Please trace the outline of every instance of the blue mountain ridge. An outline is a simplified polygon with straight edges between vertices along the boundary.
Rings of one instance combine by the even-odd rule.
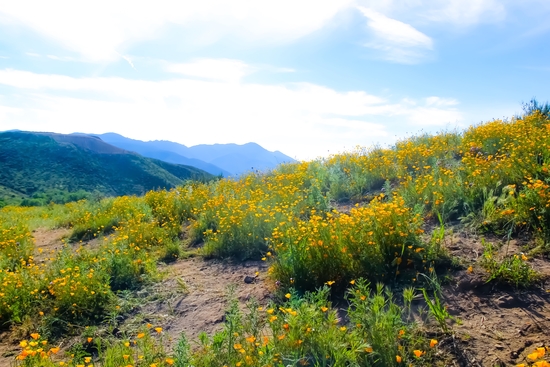
[[[115,133],[107,133],[103,134],[89,134],[100,138],[107,143],[122,149],[133,151],[146,157],[158,159],[168,162],[193,166],[215,175],[236,176],[249,171],[263,171],[272,169],[282,163],[296,162],[292,158],[278,151],[272,152],[267,150],[255,143],[249,143],[241,145],[235,144],[215,144],[211,145],[203,144],[190,147],[177,143],[163,140],[147,141],[134,140]]]

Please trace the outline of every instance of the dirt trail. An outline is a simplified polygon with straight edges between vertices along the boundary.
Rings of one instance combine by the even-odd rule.
[[[170,348],[183,332],[192,344],[197,342],[199,333],[203,331],[210,335],[219,330],[223,327],[224,316],[228,303],[228,291],[231,286],[235,287],[234,294],[243,310],[248,301],[254,298],[261,304],[265,304],[269,301],[271,292],[265,279],[267,265],[261,261],[250,261],[242,263],[234,263],[225,261],[213,260],[206,261],[199,257],[179,261],[162,269],[168,273],[166,279],[153,287],[141,291],[140,297],[152,299],[136,309],[134,313],[137,317],[130,317],[120,329],[134,331],[145,323],[150,323],[156,326],[160,326],[168,336]],[[245,282],[245,277],[249,277],[249,283]]]

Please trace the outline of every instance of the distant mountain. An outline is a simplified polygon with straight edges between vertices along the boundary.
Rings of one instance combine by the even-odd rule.
[[[183,155],[190,149],[183,145],[171,142],[157,141],[146,142],[127,138],[121,135],[113,133],[105,133],[107,134],[89,135],[87,136],[96,136],[100,138],[105,142],[117,147],[123,149],[137,153],[143,156],[156,159],[175,164],[179,164],[186,165],[198,168],[216,176],[221,174],[226,177],[232,174],[228,171],[223,169],[213,164],[208,163],[202,160],[190,157],[190,155]],[[81,134],[73,134],[76,135],[83,135]]]
[[[169,141],[150,141],[146,142],[130,139],[114,133],[96,135],[108,143],[121,148],[139,153],[146,156],[174,163],[185,162],[181,159],[187,159],[185,164],[192,165],[214,174],[219,171],[213,170],[209,167],[215,167],[224,171],[224,176],[228,173],[232,175],[238,175],[248,171],[255,170],[265,171],[275,168],[278,164],[296,161],[292,158],[278,151],[270,152],[254,142],[242,145],[230,144],[199,145],[190,147]],[[203,166],[199,166],[197,162],[202,162]]]
[[[123,195],[142,194],[150,190],[160,188],[171,188],[180,185],[189,179],[205,180],[212,179],[212,175],[194,167],[173,164],[145,157],[111,145],[98,138],[84,135],[72,135],[13,131],[0,133],[0,194],[13,196],[20,195],[23,199],[48,190],[59,189],[74,192],[81,190],[92,192],[98,192],[108,195]]]
[[[248,143],[243,145],[231,144],[199,145],[188,148],[193,156],[205,161],[234,172],[239,173],[252,170],[258,170],[262,171],[272,169],[282,163],[286,163],[295,162],[295,160],[278,151],[272,152],[267,150],[255,143]]]

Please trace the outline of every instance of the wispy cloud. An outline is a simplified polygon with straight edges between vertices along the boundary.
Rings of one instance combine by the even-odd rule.
[[[169,25],[192,30],[193,36],[181,42],[215,42],[229,35],[243,40],[256,41],[266,44],[293,41],[320,29],[338,13],[353,4],[355,0],[294,0],[264,1],[236,0],[229,2],[221,0],[206,0],[198,1],[158,0],[153,7],[149,2],[125,0],[114,1],[98,0],[89,6],[71,0],[53,0],[46,2],[38,2],[31,0],[19,0],[4,3],[0,9],[0,20],[13,26],[23,26],[32,29],[43,37],[53,40],[70,50],[75,51],[89,61],[104,62],[118,59],[117,53],[125,54],[128,48],[137,42],[159,37]]]
[[[420,14],[431,21],[436,22],[449,23],[461,26],[471,26],[479,23],[496,22],[504,20],[506,16],[506,7],[504,1],[494,0],[435,0],[428,3],[420,2],[429,5],[420,10]]]
[[[134,64],[129,56],[125,55],[119,55],[123,58],[121,59],[124,59],[135,71],[136,69],[134,65]]]
[[[426,51],[432,50],[433,46],[432,39],[409,24],[388,17],[371,9],[361,7],[357,7],[360,11],[367,19],[367,24],[374,36],[372,40],[366,43],[365,46],[376,49],[382,52],[382,57],[393,62],[408,63],[416,63],[424,57]]]
[[[239,60],[225,59],[197,59],[189,63],[169,64],[165,67],[167,71],[193,77],[229,82],[238,82],[245,76],[254,72],[255,68]]]

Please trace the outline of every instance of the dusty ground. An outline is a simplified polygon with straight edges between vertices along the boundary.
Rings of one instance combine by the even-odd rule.
[[[461,270],[451,273],[448,281],[443,288],[444,302],[448,307],[448,312],[460,320],[452,324],[454,335],[441,339],[439,346],[446,354],[443,358],[449,366],[512,366],[525,362],[526,355],[539,346],[550,346],[550,282],[541,280],[539,284],[530,290],[515,290],[509,287],[485,283],[486,275],[477,264],[483,252],[481,237],[465,232],[445,236],[444,245],[466,268],[472,264],[474,271]],[[235,285],[235,295],[243,309],[248,299],[255,298],[261,304],[265,304],[270,300],[273,284],[266,279],[266,263],[260,262],[235,263],[216,260],[205,261],[200,257],[191,257],[160,267],[164,274],[163,280],[136,293],[139,302],[132,303],[132,310],[121,319],[117,319],[117,327],[110,331],[106,326],[99,329],[100,333],[110,332],[116,335],[130,335],[148,323],[162,327],[170,347],[176,343],[181,333],[185,334],[192,343],[196,343],[198,334],[203,331],[210,335],[223,327],[224,314],[227,304],[228,288]],[[62,244],[61,239],[69,234],[65,229],[39,230],[34,233],[37,247],[36,261],[47,261],[51,255]],[[0,337],[0,367],[9,366],[18,348],[14,333],[4,332]],[[530,264],[546,278],[550,277],[550,261],[542,258],[529,258]],[[511,240],[509,245],[500,247],[499,254],[520,253],[527,242],[520,240]],[[503,240],[495,237],[486,240],[497,245]],[[98,246],[99,240],[94,240],[82,246]],[[246,275],[254,279],[250,284],[244,281]],[[70,339],[63,344],[70,345]]]
[[[227,307],[230,286],[234,286],[234,296],[238,299],[241,309],[245,308],[246,302],[254,298],[263,305],[269,301],[271,292],[265,279],[267,265],[261,261],[252,261],[241,263],[213,260],[206,261],[199,257],[192,257],[164,267],[167,279],[152,287],[141,291],[139,296],[145,299],[151,299],[135,309],[132,316],[122,324],[121,331],[133,330],[147,323],[162,327],[170,342],[169,348],[176,342],[182,332],[192,344],[198,341],[197,337],[202,330],[210,335],[223,327],[224,315]],[[244,281],[246,276],[254,279],[250,284]],[[256,278],[256,272],[260,272]]]
[[[455,337],[447,339],[448,349],[454,353],[457,358],[457,365],[468,366],[514,366],[520,363],[526,363],[527,354],[532,353],[535,347],[550,346],[550,281],[550,261],[542,258],[533,258],[529,260],[532,267],[540,272],[542,278],[536,286],[528,290],[516,290],[505,285],[485,284],[486,275],[478,264],[483,253],[482,237],[462,232],[458,235],[447,237],[445,245],[453,255],[459,257],[465,267],[472,265],[474,271],[461,270],[453,273],[449,284],[444,287],[445,303],[448,307],[448,312],[461,320],[453,325]],[[484,239],[499,248],[497,257],[507,254],[520,254],[528,242],[520,240],[507,241],[497,237]]]

